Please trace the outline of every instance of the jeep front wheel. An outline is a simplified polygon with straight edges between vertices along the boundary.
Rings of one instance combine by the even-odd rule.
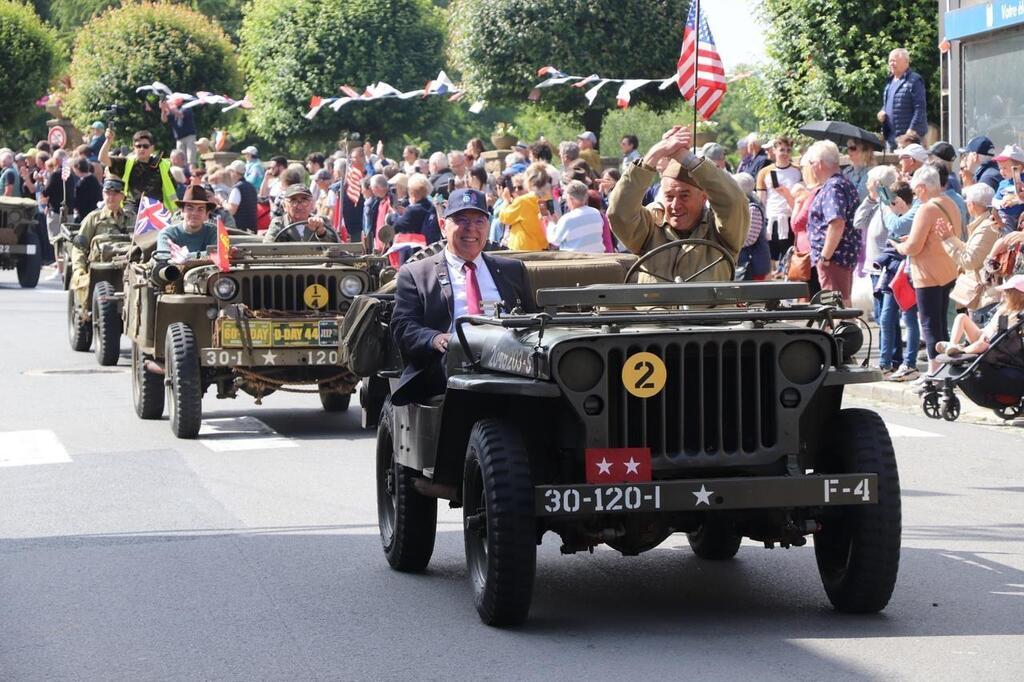
[[[68,290],[67,295],[67,327],[69,344],[74,351],[84,352],[89,350],[92,343],[92,324],[88,321],[83,321],[81,311],[76,302],[74,290]]]
[[[414,487],[414,472],[394,460],[394,422],[393,407],[387,401],[381,414],[378,428],[376,456],[376,477],[378,520],[382,544],[389,565],[397,571],[414,572],[424,570],[429,562],[433,551],[436,533],[437,499],[422,496]]]
[[[167,398],[169,402],[170,421],[172,432],[179,438],[195,438],[198,434],[201,424],[203,391],[197,345],[193,331],[188,325],[179,322],[169,325],[166,335],[165,352]]]
[[[117,364],[120,354],[121,320],[117,302],[113,297],[115,293],[113,285],[108,282],[98,282],[93,289],[92,302],[92,316],[93,336],[96,342],[95,352],[98,363],[102,366],[112,366]]]
[[[696,532],[687,533],[687,539],[692,550],[700,559],[718,561],[731,559],[736,555],[740,546],[742,539],[729,524],[707,517]]]
[[[840,412],[827,431],[830,435],[822,450],[832,460],[823,473],[875,473],[878,477],[878,496],[877,503],[834,508],[821,519],[822,528],[814,537],[815,553],[820,575],[829,600],[838,611],[854,613],[870,613],[882,610],[889,601],[897,579],[901,541],[901,513],[900,486],[894,450],[884,420],[874,412],[861,409],[847,409]]]
[[[467,564],[477,610],[482,621],[489,625],[514,625],[525,621],[529,611],[536,568],[536,524],[528,452],[516,427],[502,419],[483,419],[475,424],[470,435],[464,471],[463,490],[464,534]]]
[[[320,399],[323,409],[328,412],[343,412],[348,411],[352,397],[350,393],[338,393],[320,386],[319,391]]]
[[[33,288],[37,286],[42,266],[42,258],[40,240],[30,227],[24,234],[21,240],[21,244],[29,248],[31,252],[18,257],[16,268],[19,285],[23,288]]]

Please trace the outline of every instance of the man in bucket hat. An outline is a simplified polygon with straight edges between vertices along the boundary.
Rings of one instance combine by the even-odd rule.
[[[198,258],[205,257],[208,247],[217,245],[217,228],[209,219],[210,214],[217,206],[210,198],[205,188],[200,185],[190,185],[185,191],[183,198],[179,201],[182,221],[171,225],[162,230],[158,236],[157,249],[158,254],[172,255],[172,246],[177,247],[173,251],[189,257]]]

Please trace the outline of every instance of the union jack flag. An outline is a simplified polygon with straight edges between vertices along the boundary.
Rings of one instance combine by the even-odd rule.
[[[152,231],[157,231],[162,230],[168,225],[170,218],[170,213],[165,209],[163,204],[158,200],[143,196],[140,202],[137,218],[134,231],[134,235],[140,235]]]
[[[685,27],[680,57],[677,64],[677,84],[683,97],[693,105],[704,119],[710,118],[719,106],[726,92],[726,84],[724,68],[705,17],[703,11],[698,12],[697,2],[691,2]]]

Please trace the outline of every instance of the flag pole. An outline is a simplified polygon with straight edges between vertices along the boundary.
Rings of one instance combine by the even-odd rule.
[[[692,101],[693,111],[693,122],[692,133],[695,140],[697,132],[698,113],[696,104],[698,100],[697,90],[698,84],[699,58],[700,36],[701,12],[701,0],[694,0],[696,5],[695,20],[694,64],[693,83],[693,97]]]

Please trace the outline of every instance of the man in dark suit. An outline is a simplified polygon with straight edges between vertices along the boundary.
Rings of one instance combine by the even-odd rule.
[[[905,49],[899,48],[889,53],[888,64],[890,73],[883,92],[883,107],[878,113],[878,120],[882,125],[883,133],[890,151],[897,147],[896,138],[911,131],[916,132],[923,140],[928,131],[925,84],[923,78],[911,69],[909,53]]]
[[[535,310],[534,292],[529,291],[525,268],[520,261],[483,254],[490,225],[490,218],[484,193],[470,189],[460,189],[452,193],[445,208],[443,232],[447,240],[446,249],[439,254],[404,266],[399,270],[391,328],[394,339],[406,364],[399,387],[392,394],[392,404],[403,405],[443,393],[446,385],[444,358],[453,334],[453,322],[461,316],[482,313],[481,301],[501,301],[507,309],[519,308],[529,311]]]

